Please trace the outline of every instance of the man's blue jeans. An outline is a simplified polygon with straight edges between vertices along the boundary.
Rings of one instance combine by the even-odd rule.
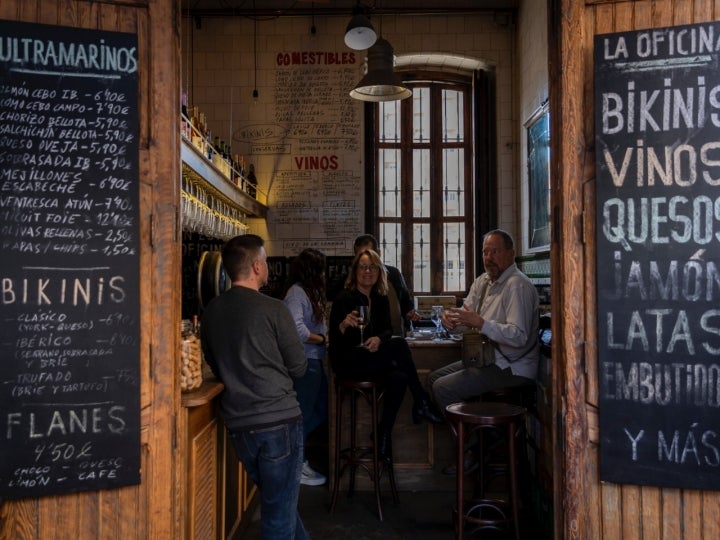
[[[302,419],[271,427],[255,429],[230,431],[230,437],[236,452],[246,469],[250,477],[258,487],[261,499],[261,527],[263,540],[304,540],[309,539],[297,509],[302,467],[303,445],[303,432]]]

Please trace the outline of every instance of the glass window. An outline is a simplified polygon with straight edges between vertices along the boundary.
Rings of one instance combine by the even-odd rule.
[[[472,281],[472,235],[474,222],[471,205],[472,167],[472,141],[470,113],[466,106],[471,89],[469,84],[438,82],[411,83],[413,96],[407,100],[382,102],[376,104],[377,124],[375,147],[377,166],[375,188],[377,198],[375,219],[383,257],[386,262],[401,269],[413,294],[447,294],[464,295]]]

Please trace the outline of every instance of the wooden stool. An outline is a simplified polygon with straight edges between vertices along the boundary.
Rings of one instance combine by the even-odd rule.
[[[456,445],[457,458],[456,495],[457,499],[456,518],[456,538],[461,540],[464,536],[465,523],[472,524],[471,533],[485,529],[506,530],[514,529],[516,540],[520,540],[519,518],[518,477],[516,467],[516,433],[523,427],[526,411],[522,406],[495,402],[462,402],[446,406],[446,415],[457,438]],[[476,498],[465,501],[463,468],[465,443],[473,432],[485,429],[501,429],[505,428],[505,435],[508,448],[507,463],[509,474],[509,500]],[[483,456],[478,456],[481,470],[484,466]],[[510,518],[507,513],[508,506],[512,513]]]
[[[499,402],[517,405],[525,408],[528,415],[537,411],[537,383],[533,379],[520,385],[496,388],[485,392],[477,399],[484,402]],[[508,450],[502,445],[490,445],[489,451],[487,445],[481,449],[487,452],[483,455],[485,467],[479,469],[478,480],[475,493],[482,497],[488,484],[492,479],[500,476],[507,475],[508,471],[506,456],[500,456],[496,454]],[[520,466],[520,477],[528,476],[529,468],[527,452],[524,444],[519,446],[517,460]],[[484,438],[486,444],[488,439]]]
[[[380,482],[383,471],[387,472],[394,503],[398,503],[399,499],[394,477],[394,472],[392,464],[387,464],[379,460],[378,449],[375,443],[360,444],[357,440],[357,427],[358,421],[357,400],[361,397],[367,404],[370,411],[373,430],[377,429],[378,421],[378,408],[379,402],[382,397],[382,382],[342,380],[335,377],[336,401],[336,412],[334,466],[334,473],[335,477],[330,508],[330,513],[334,512],[341,478],[347,468],[349,471],[348,498],[354,494],[356,470],[360,467],[365,470],[373,484],[379,519],[383,521],[383,515],[380,494]],[[350,398],[349,437],[349,446],[342,448],[342,438],[343,406],[346,396]]]

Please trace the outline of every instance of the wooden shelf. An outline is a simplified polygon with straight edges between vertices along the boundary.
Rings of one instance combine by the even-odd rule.
[[[192,143],[182,137],[181,146],[182,174],[193,182],[205,188],[210,189],[229,203],[235,206],[248,216],[265,218],[267,214],[267,206],[263,204],[243,191],[224,175],[194,147]]]

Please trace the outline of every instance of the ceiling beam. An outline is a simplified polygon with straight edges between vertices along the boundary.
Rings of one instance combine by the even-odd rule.
[[[294,7],[290,9],[255,9],[239,8],[195,9],[184,9],[181,14],[185,17],[213,18],[218,17],[241,17],[263,19],[282,17],[314,16],[319,17],[346,17],[352,15],[352,9],[344,8]],[[394,15],[449,15],[487,13],[501,13],[512,14],[516,13],[516,8],[466,7],[455,8],[451,7],[441,7],[435,8],[407,6],[395,8],[381,8],[375,7],[370,10],[370,16]]]

